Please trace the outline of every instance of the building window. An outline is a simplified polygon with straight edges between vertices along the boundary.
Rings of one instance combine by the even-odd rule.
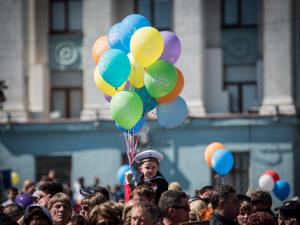
[[[153,27],[157,28],[159,30],[171,30],[172,16],[172,1],[170,0],[135,0],[135,12],[143,15],[149,19]]]
[[[229,106],[230,112],[236,113],[247,112],[252,112],[258,109],[257,72],[256,68],[258,51],[257,38],[257,20],[258,4],[257,0],[222,0],[222,38],[223,60],[223,72],[224,76],[223,80],[224,88],[229,94]]]
[[[77,32],[81,32],[82,28],[82,0],[50,0],[50,14],[49,12],[50,18],[50,33],[60,33]]]
[[[222,3],[222,23],[223,27],[239,27],[252,26],[256,26],[257,22],[257,0],[223,0]]]
[[[83,102],[82,83],[82,76],[81,72],[53,72],[51,76],[51,111],[53,115],[56,115],[56,118],[73,118],[80,117],[80,113],[82,109]]]
[[[224,178],[223,182],[227,185],[233,186],[237,193],[244,193],[248,190],[249,184],[249,152],[235,152],[233,153],[234,157],[234,165],[231,171]],[[212,184],[216,186],[220,182],[220,178],[213,170],[212,175]]]

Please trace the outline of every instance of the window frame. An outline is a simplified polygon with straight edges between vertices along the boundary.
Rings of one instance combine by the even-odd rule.
[[[82,29],[78,30],[70,30],[69,27],[69,4],[70,0],[48,0],[48,4],[49,14],[48,16],[49,20],[49,34],[67,34],[65,33],[72,34],[83,34]],[[55,30],[53,29],[52,18],[52,3],[63,3],[64,5],[64,29],[62,30]],[[81,19],[83,19],[82,17]]]
[[[169,17],[170,24],[169,22],[169,27],[162,27],[158,28],[156,24],[154,24],[155,18],[155,8],[156,0],[149,0],[150,4],[150,17],[152,18],[148,18],[150,21],[152,26],[157,28],[160,31],[166,30],[170,30],[170,32],[173,28],[173,1],[171,0],[169,0],[170,6],[170,13]],[[134,11],[135,13],[139,13],[138,10],[138,4],[139,0],[134,0]]]

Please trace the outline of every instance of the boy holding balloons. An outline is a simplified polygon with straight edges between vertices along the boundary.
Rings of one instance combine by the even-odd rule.
[[[125,182],[124,186],[125,192],[125,200],[128,202],[131,191],[136,187],[143,184],[148,184],[151,189],[155,192],[155,204],[157,204],[161,195],[164,191],[168,190],[168,183],[165,179],[163,175],[158,171],[158,167],[159,163],[163,160],[163,155],[159,152],[155,150],[147,150],[137,154],[134,159],[136,163],[140,164],[139,168],[141,173],[137,176],[133,178],[131,182],[132,172],[130,171],[125,174]]]

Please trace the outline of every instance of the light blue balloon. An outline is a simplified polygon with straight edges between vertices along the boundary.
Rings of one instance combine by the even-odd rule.
[[[187,118],[188,114],[188,109],[185,101],[182,97],[178,96],[175,100],[167,103],[159,104],[157,110],[157,117],[159,125],[163,128],[173,128],[181,124]]]
[[[121,42],[120,37],[120,29],[121,23],[117,23],[111,27],[108,33],[109,48],[110,47],[112,49],[119,49],[127,53],[129,52],[125,50],[125,49]]]
[[[225,150],[217,150],[213,155],[211,160],[212,164],[212,168],[216,171],[215,172],[221,176],[223,176],[227,174],[232,168],[234,163],[234,159],[232,154],[229,150],[223,149]]]
[[[145,121],[145,117],[143,115],[138,122],[134,125],[134,127],[128,130],[122,127],[116,123],[115,123],[117,127],[119,130],[120,131],[123,133],[136,134],[141,130],[144,125]]]
[[[134,91],[139,95],[142,100],[143,104],[143,112],[144,114],[152,110],[158,106],[156,105],[158,105],[156,100],[150,96],[145,86],[144,87],[137,89],[139,88],[135,88]]]
[[[151,25],[148,19],[145,17],[139,14],[131,14],[123,19],[121,23],[119,35],[121,42],[126,50],[127,51],[129,52],[130,50],[130,42],[131,38],[135,31],[139,29],[139,28],[151,26]]]
[[[118,170],[117,173],[117,177],[121,185],[122,184],[123,186],[124,182],[124,178],[125,180],[124,176],[126,172],[130,170],[130,166],[127,164],[122,165]]]
[[[98,66],[99,72],[102,76],[103,79],[112,86],[115,87],[119,87],[128,79],[130,72],[130,62],[126,54],[122,51],[118,49],[110,49],[103,53],[103,54],[100,58]]]
[[[284,200],[289,196],[290,192],[290,186],[288,182],[284,180],[281,179],[276,182],[273,190],[276,197],[282,201]]]

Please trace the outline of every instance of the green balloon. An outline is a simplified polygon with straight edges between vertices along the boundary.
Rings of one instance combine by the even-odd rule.
[[[163,60],[158,60],[147,68],[145,74],[144,79],[144,83],[147,90],[151,97],[152,97],[156,99],[160,97],[164,96],[171,92],[175,86],[177,81],[177,77],[176,70],[174,66],[168,62]]]
[[[133,91],[123,90],[125,91],[120,91],[113,96],[110,103],[110,110],[113,119],[117,124],[126,129],[130,129],[138,122],[142,115],[143,111],[143,104],[141,99],[138,94]]]

